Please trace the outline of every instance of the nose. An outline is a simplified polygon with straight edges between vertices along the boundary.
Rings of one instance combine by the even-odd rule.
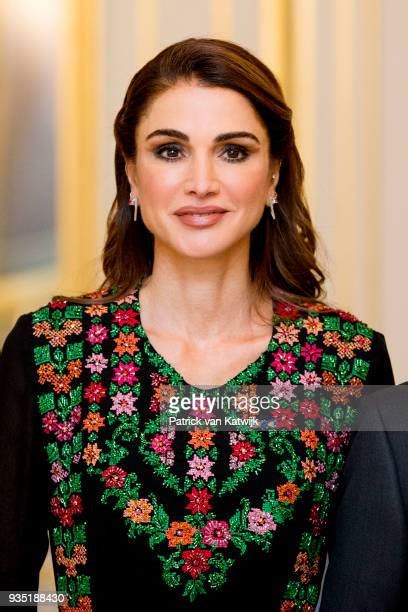
[[[185,189],[186,193],[195,193],[199,196],[204,196],[210,193],[217,193],[219,190],[219,183],[213,161],[210,156],[204,154],[197,154],[191,158],[191,162],[188,167],[188,177],[185,183]]]

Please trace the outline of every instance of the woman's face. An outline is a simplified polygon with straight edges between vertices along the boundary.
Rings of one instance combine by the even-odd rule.
[[[267,199],[273,195],[278,178],[279,163],[270,159],[268,133],[252,106],[244,96],[234,90],[218,87],[199,86],[196,82],[188,83],[180,82],[156,98],[140,121],[136,133],[136,160],[126,164],[127,175],[134,195],[139,199],[139,211],[147,228],[154,235],[156,248],[161,245],[184,257],[203,258],[218,256],[249,240],[250,233],[262,216]],[[178,208],[185,207],[220,207],[227,212],[218,215],[194,216],[177,214]],[[170,130],[178,132],[170,134],[162,133]],[[248,133],[233,136],[234,132]]]

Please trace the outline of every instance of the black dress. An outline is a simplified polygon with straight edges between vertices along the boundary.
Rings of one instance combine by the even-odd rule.
[[[140,323],[138,289],[125,298],[102,305],[86,306],[64,301],[52,301],[35,311],[20,316],[4,343],[0,368],[2,396],[0,415],[0,590],[37,590],[39,573],[47,552],[49,532],[57,590],[68,594],[62,610],[174,609],[187,610],[233,609],[250,610],[314,610],[318,599],[327,546],[327,534],[350,440],[348,431],[330,431],[328,414],[312,398],[317,389],[332,385],[349,386],[395,384],[384,337],[348,313],[318,305],[305,312],[280,302],[274,304],[274,327],[267,351],[214,393],[236,384],[251,396],[259,385],[269,385],[284,401],[274,415],[275,430],[249,427],[228,431],[192,428],[183,431],[160,427],[160,413],[179,384],[188,384],[153,347]],[[291,388],[304,388],[304,401],[291,401]]]

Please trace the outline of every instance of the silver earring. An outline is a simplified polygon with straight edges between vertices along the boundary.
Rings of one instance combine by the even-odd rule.
[[[136,197],[131,193],[130,195],[129,204],[130,206],[134,206],[134,220],[135,222],[137,218],[138,206],[138,198]]]
[[[278,202],[278,198],[276,192],[275,193],[272,197],[268,199],[267,205],[270,206],[271,215],[274,220],[276,219],[274,208],[275,204],[279,203]]]

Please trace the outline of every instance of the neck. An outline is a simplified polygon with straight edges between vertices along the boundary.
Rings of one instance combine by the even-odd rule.
[[[261,300],[257,297],[249,275],[249,259],[242,254],[227,258],[198,259],[189,258],[181,261],[168,255],[162,257],[159,252],[154,259],[154,265],[151,276],[145,281],[140,289],[139,296],[144,328],[169,337],[173,336],[199,346],[207,345],[219,341],[264,335],[271,323],[272,313],[272,301],[268,299]],[[269,324],[264,321],[262,317],[269,319]],[[257,313],[257,308],[262,316]]]

